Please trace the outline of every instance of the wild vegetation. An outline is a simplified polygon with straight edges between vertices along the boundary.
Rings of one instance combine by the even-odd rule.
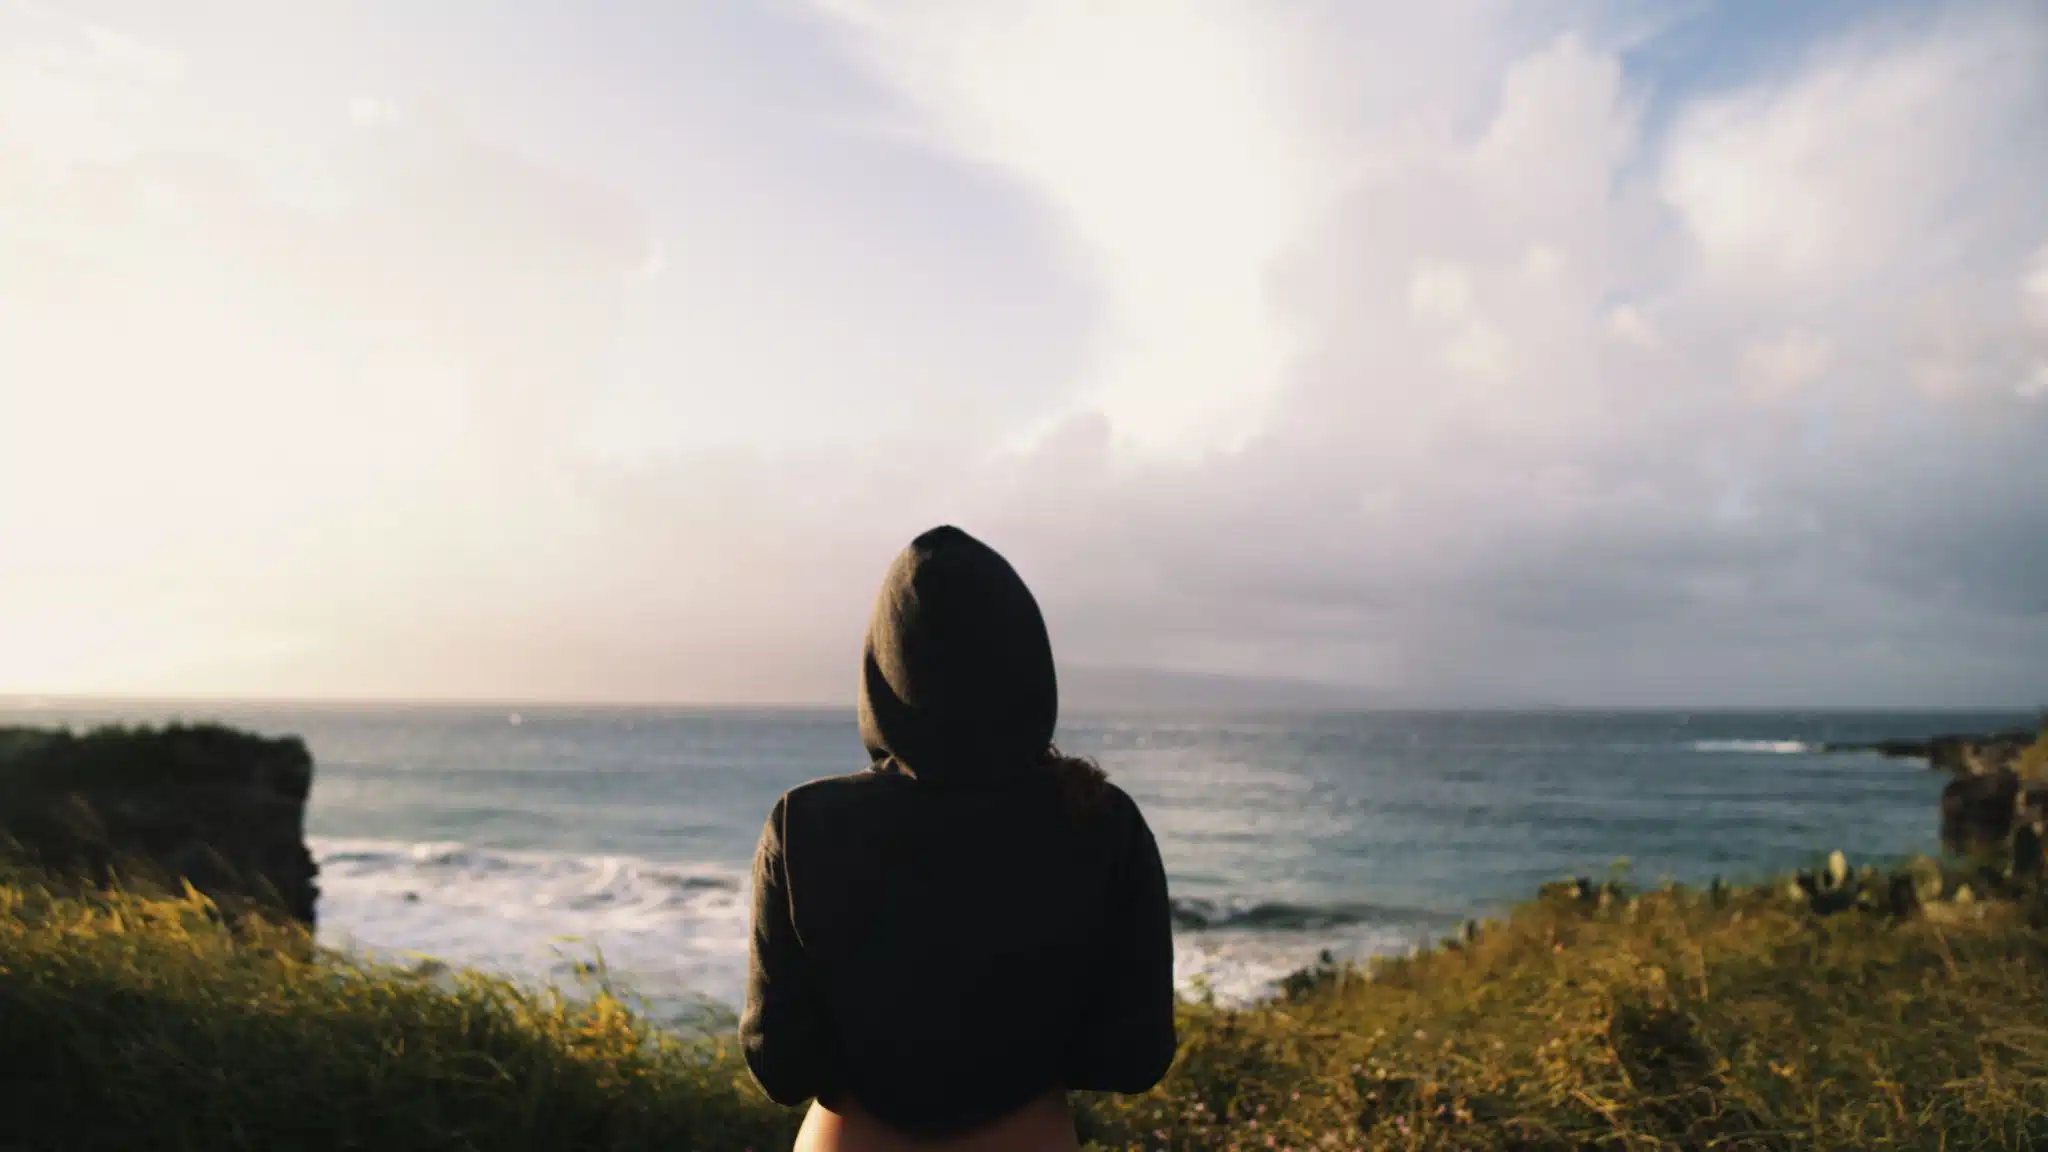
[[[1092,1104],[1093,1137],[1106,1145],[1189,1148],[2016,1148],[2048,1145],[2048,907],[2032,892],[1987,900],[1964,878],[1925,865],[1862,882],[1845,870],[1832,888],[1825,874],[1742,889],[1663,889],[1631,895],[1623,885],[1562,885],[1470,937],[1362,970],[1324,967],[1296,975],[1282,1000],[1245,1011],[1191,1005],[1184,1017],[1184,1052],[1167,1084],[1149,1097]],[[1948,893],[1900,916],[1889,903],[1895,889],[1931,897],[1938,882]]]
[[[1856,868],[1838,855],[1810,872],[1754,886],[1634,890],[1621,881],[1559,883],[1504,917],[1418,953],[1357,968],[1326,964],[1295,974],[1277,999],[1254,1007],[1183,1004],[1181,1053],[1165,1083],[1145,1097],[1082,1099],[1083,1136],[1101,1148],[1758,1149],[2019,1148],[2048,1146],[2048,900],[2023,860]],[[0,875],[0,1148],[44,1149],[764,1149],[787,1146],[798,1118],[760,1096],[727,1040],[663,1035],[602,990],[578,997],[526,990],[479,974],[428,975],[306,949],[300,926],[220,917],[199,892],[64,891],[37,873]]]

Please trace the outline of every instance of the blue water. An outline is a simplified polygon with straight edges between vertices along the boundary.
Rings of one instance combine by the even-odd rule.
[[[1837,846],[1864,860],[1935,850],[1941,777],[1912,762],[1813,751],[1814,744],[2027,725],[2031,715],[1783,713],[1389,713],[1334,715],[1071,715],[1057,737],[1065,750],[1093,756],[1137,799],[1157,832],[1180,915],[1176,966],[1183,981],[1241,998],[1328,948],[1351,956],[1401,947],[1528,896],[1539,884],[1571,872],[1604,874],[1624,857],[1638,880],[1734,878],[1807,863]],[[321,931],[331,942],[388,956],[423,954],[531,978],[557,978],[595,950],[623,981],[662,1004],[736,1002],[745,948],[745,872],[762,818],[780,790],[864,765],[851,711],[202,705],[0,706],[0,723],[72,724],[209,719],[306,739],[318,763],[307,822],[322,868]]]

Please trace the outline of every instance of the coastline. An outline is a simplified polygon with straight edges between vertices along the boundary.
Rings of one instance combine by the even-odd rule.
[[[1164,1084],[1142,1096],[1079,1099],[1083,1135],[1097,1147],[1227,1149],[1345,1146],[1566,1149],[1592,1145],[1847,1148],[2048,1142],[2048,1025],[2048,930],[2041,840],[2016,823],[2001,855],[1880,862],[1832,853],[1808,868],[1747,885],[1648,885],[1583,877],[1547,885],[1508,911],[1402,955],[1312,966],[1290,975],[1275,998],[1247,1005],[1186,998],[1179,1009],[1180,1053]],[[577,996],[461,969],[388,965],[306,946],[306,926],[289,918],[223,918],[205,893],[71,885],[17,867],[0,877],[0,1099],[30,1147],[428,1148],[460,1131],[474,1146],[767,1148],[789,1141],[799,1115],[770,1105],[750,1083],[727,1034],[679,1037],[632,1012],[633,990],[590,968]]]

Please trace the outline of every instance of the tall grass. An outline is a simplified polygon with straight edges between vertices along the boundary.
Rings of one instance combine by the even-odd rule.
[[[2024,780],[2035,782],[2048,780],[2048,720],[2044,720],[2042,732],[2032,745],[2022,751],[2013,764],[2014,771]]]
[[[1291,1000],[1245,1011],[1195,1006],[1186,1012],[1184,1053],[1167,1085],[1150,1097],[1094,1105],[1095,1138],[1109,1145],[1188,1148],[1985,1148],[2048,1147],[2048,921],[2035,901],[1947,904],[1905,921],[1864,909],[1821,918],[1780,884],[1722,896],[1674,888],[1598,907],[1553,894],[1461,944],[1356,970],[1327,969],[1299,982]]]
[[[0,1147],[43,1150],[332,1149],[765,1149],[789,1144],[795,1119],[759,1096],[730,1047],[662,1036],[603,994],[580,1002],[472,974],[444,980],[310,951],[291,929],[248,920],[226,929],[203,896],[126,893],[68,897],[18,873],[0,880]]]
[[[1325,967],[1300,974],[1284,998],[1253,1008],[1184,1004],[1181,1054],[1166,1082],[1144,1097],[1082,1100],[1083,1135],[1103,1148],[1956,1149],[2048,1147],[2048,917],[2038,896],[1947,902],[1907,918],[1860,905],[1823,917],[1794,884],[1730,891],[1550,892],[1465,940],[1362,968]],[[441,980],[322,953],[295,959],[273,925],[223,927],[195,895],[65,895],[21,875],[0,880],[0,1147],[43,1149],[764,1149],[787,1146],[797,1119],[753,1089],[730,1045],[661,1036],[607,996],[578,1001],[471,974]]]

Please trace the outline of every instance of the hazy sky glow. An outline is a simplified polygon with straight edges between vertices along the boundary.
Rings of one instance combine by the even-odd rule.
[[[1041,595],[1063,660],[1331,680],[1398,702],[1628,704],[2038,704],[2048,695],[2048,10],[2037,3],[1267,3],[1260,0],[784,0],[752,4],[0,0],[0,693],[849,701],[868,600],[891,554],[922,527],[952,520],[1006,551]]]

